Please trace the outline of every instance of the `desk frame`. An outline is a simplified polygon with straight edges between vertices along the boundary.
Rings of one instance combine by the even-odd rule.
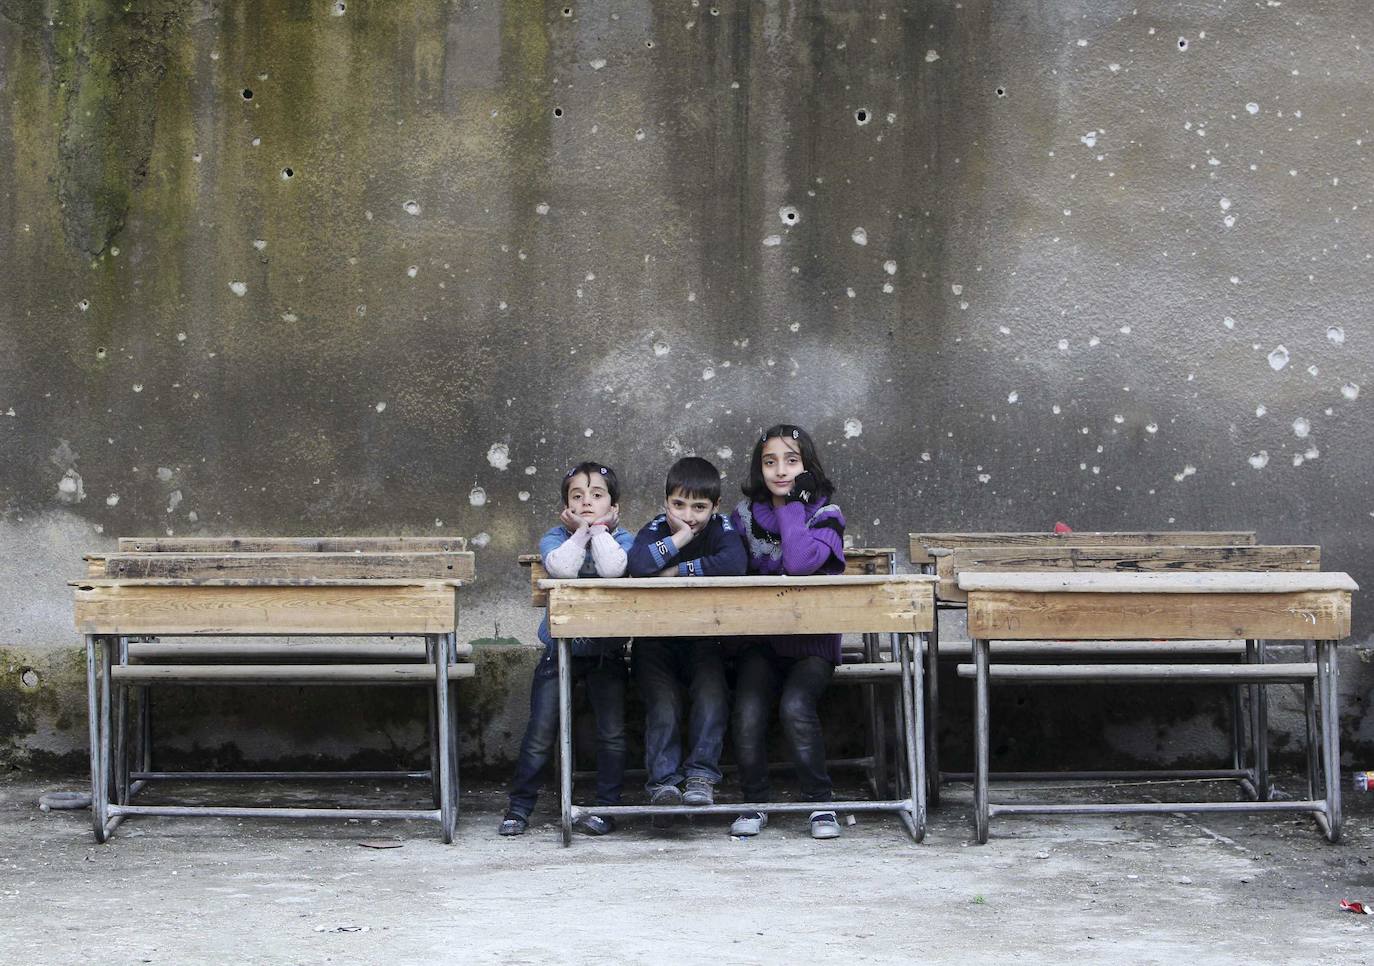
[[[247,578],[189,580],[161,578],[91,578],[74,582],[77,628],[82,633],[86,650],[93,828],[97,842],[105,842],[126,817],[130,815],[348,819],[419,819],[439,822],[445,844],[453,842],[459,803],[458,758],[455,724],[457,653],[457,590],[462,581],[410,580],[310,579],[257,581]],[[437,770],[436,802],[433,809],[133,805],[131,801],[152,777],[202,777],[198,774],[130,775],[122,738],[126,727],[126,686],[115,681],[117,667],[128,666],[128,638],[149,635],[176,637],[296,636],[423,637],[429,662],[435,666],[430,734],[432,773]],[[337,777],[332,773],[253,773],[260,778]],[[356,683],[319,680],[310,684]]]
[[[1207,812],[1296,812],[1312,814],[1329,842],[1339,841],[1341,828],[1337,642],[1349,635],[1351,592],[1358,587],[1345,573],[1246,573],[1197,574],[1066,574],[966,573],[959,576],[960,588],[968,592],[969,626],[974,652],[975,692],[974,827],[978,843],[987,842],[990,817],[1000,814],[1085,814]],[[1225,637],[1301,641],[1316,652],[1315,680],[1320,718],[1320,763],[1324,787],[1322,798],[1317,798],[1312,729],[1316,728],[1310,696],[1307,703],[1309,777],[1308,799],[1297,801],[1187,802],[1152,803],[999,804],[989,801],[990,640],[1114,640],[1118,639],[1205,640]],[[1273,669],[1273,680],[1254,677],[1255,686],[1296,679],[1297,665],[1286,678],[1282,664],[1259,664]],[[1219,673],[1193,682],[1222,680]]]
[[[584,815],[627,816],[737,814],[742,811],[793,813],[817,811],[896,812],[915,843],[923,840],[926,824],[922,666],[917,649],[934,620],[934,596],[930,578],[919,575],[830,576],[826,577],[754,577],[540,580],[537,587],[548,592],[550,625],[558,646],[559,678],[560,819],[562,844],[571,845],[574,822]],[[720,637],[757,635],[763,625],[773,634],[846,633],[890,633],[896,635],[900,667],[900,734],[904,742],[904,769],[898,768],[899,798],[890,800],[774,803],[726,803],[709,806],[626,805],[586,808],[573,804],[570,643],[574,637]]]

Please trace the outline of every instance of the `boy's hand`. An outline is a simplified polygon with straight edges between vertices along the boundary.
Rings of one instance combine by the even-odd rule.
[[[671,532],[671,539],[679,550],[683,549],[696,535],[687,523],[675,517],[670,509],[665,508],[665,516]]]
[[[569,532],[575,534],[589,526],[588,521],[574,514],[570,508],[565,507],[559,517],[561,523]]]
[[[665,568],[658,573],[658,576],[663,577],[672,577],[678,575],[678,570],[675,564]]]

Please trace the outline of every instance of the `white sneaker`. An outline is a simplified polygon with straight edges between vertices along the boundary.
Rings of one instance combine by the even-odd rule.
[[[767,824],[768,819],[766,813],[758,812],[740,814],[733,822],[730,828],[731,836],[746,837],[757,835]]]
[[[813,839],[832,839],[841,836],[841,829],[834,811],[815,811],[810,814],[810,823],[811,835]]]

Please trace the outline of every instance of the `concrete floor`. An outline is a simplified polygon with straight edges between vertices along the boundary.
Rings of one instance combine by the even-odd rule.
[[[505,840],[494,835],[504,798],[493,785],[465,789],[459,841],[446,848],[428,823],[130,819],[107,846],[93,844],[87,811],[40,813],[35,800],[45,790],[82,787],[79,778],[0,776],[0,959],[7,963],[664,963],[886,962],[1153,963],[1374,963],[1374,919],[1339,911],[1339,898],[1374,899],[1374,867],[1368,863],[1374,800],[1349,799],[1345,841],[1330,847],[1307,819],[1257,816],[1049,817],[996,819],[988,846],[970,844],[967,785],[948,790],[924,845],[912,846],[893,818],[862,818],[836,842],[810,841],[798,817],[785,817],[755,840],[731,841],[722,818],[659,834],[638,823],[603,839],[578,838],[571,849],[560,848],[546,797],[527,836]],[[330,785],[352,802],[421,802],[427,788]],[[212,792],[251,805],[260,789],[202,785],[178,790],[186,801]],[[1121,789],[1118,797],[1165,796],[1177,789]],[[276,800],[306,803],[309,796],[275,787]],[[400,848],[373,850],[361,841],[399,841]]]

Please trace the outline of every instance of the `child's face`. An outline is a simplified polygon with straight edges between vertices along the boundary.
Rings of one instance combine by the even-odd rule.
[[[776,496],[785,496],[791,491],[794,478],[805,470],[797,441],[774,436],[765,442],[761,454],[761,463],[762,475],[770,493]]]
[[[719,506],[719,501],[713,502],[702,496],[688,496],[680,489],[676,489],[665,499],[665,512],[685,525],[694,533],[700,533]]]
[[[611,510],[613,505],[605,480],[599,475],[590,477],[586,474],[577,474],[571,481],[568,489],[567,508],[576,516],[590,522],[605,517]]]

